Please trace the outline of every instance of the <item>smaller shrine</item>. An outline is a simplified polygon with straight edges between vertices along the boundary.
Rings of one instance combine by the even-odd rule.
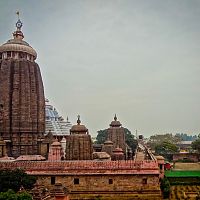
[[[56,139],[50,146],[48,157],[48,160],[51,161],[57,161],[64,160],[64,155],[60,141],[59,143],[57,137]]]
[[[114,119],[111,123],[110,126],[111,127],[107,129],[107,140],[112,141],[113,143],[113,145],[114,149],[119,147],[120,148],[123,150],[124,154],[126,153],[126,148],[125,135],[125,131],[120,122],[120,121],[117,120],[117,117],[115,113]]]
[[[91,135],[90,137],[88,130],[85,126],[81,124],[80,116],[78,116],[77,125],[73,125],[71,129],[70,130],[70,135],[66,136],[66,160],[91,160],[93,151]]]

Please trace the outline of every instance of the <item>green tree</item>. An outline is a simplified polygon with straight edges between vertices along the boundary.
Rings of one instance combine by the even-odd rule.
[[[136,149],[138,144],[136,139],[135,138],[133,134],[131,134],[131,133],[126,127],[125,129],[125,139],[126,143],[131,149],[133,153],[134,153]]]
[[[32,200],[32,196],[29,194],[25,192],[19,193],[16,194],[13,190],[10,189],[6,192],[1,192],[0,195],[0,200]]]
[[[167,141],[171,143],[175,144],[181,141],[181,139],[180,135],[175,135],[175,136],[172,134],[166,133],[168,134],[158,134],[150,136],[148,144],[152,150],[155,150],[155,148],[158,144],[162,144],[163,142]]]
[[[32,200],[32,196],[29,194],[25,192],[23,192],[18,194],[17,195],[17,200]]]
[[[10,189],[6,192],[1,192],[0,195],[0,200],[17,200],[17,196],[13,190]]]
[[[198,151],[200,154],[200,134],[199,134],[197,139],[196,140],[192,142],[192,147],[193,149]]]
[[[97,131],[98,135],[97,133],[96,142],[98,144],[102,144],[106,141],[107,137],[107,129],[103,130],[101,130]]]
[[[163,194],[164,199],[165,198],[168,198],[170,193],[170,184],[167,178],[165,177],[162,179],[161,180],[160,187]]]
[[[165,157],[169,154],[172,154],[178,151],[178,147],[174,144],[168,141],[163,141],[163,142],[155,146],[155,153],[161,155]]]
[[[36,177],[32,176],[29,175],[24,172],[24,170],[20,169],[17,169],[13,170],[0,170],[0,192],[5,192],[9,189],[11,189],[15,192],[19,191],[20,187],[22,186],[26,189],[31,189],[35,183],[36,181]]]

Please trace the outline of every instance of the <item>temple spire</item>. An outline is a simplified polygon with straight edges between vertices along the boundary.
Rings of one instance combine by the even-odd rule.
[[[24,36],[21,30],[23,24],[20,19],[19,16],[20,12],[19,14],[19,11],[17,11],[16,14],[18,18],[17,23],[16,21],[16,26],[17,30],[13,33],[14,39],[18,39],[22,40],[24,37]]]
[[[20,15],[19,11],[16,11],[16,15],[18,16],[18,21],[19,19],[19,13]]]
[[[81,122],[80,118],[80,115],[76,116],[78,117],[77,123],[79,126]]]
[[[115,113],[114,120],[117,121],[117,117]]]

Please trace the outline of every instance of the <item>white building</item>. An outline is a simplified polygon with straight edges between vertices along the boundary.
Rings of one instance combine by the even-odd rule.
[[[57,110],[50,104],[48,99],[46,99],[45,112],[46,110],[46,123],[45,132],[47,135],[50,130],[52,134],[56,136],[63,136],[68,135],[70,134],[70,130],[72,126],[72,125],[68,120],[68,116],[66,120],[64,120],[64,118],[58,114]]]

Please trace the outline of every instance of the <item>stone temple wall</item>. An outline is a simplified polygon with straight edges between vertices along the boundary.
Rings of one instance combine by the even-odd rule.
[[[68,190],[70,199],[94,199],[100,197],[103,199],[139,199],[152,199],[158,200],[162,199],[161,195],[159,179],[159,172],[158,163],[155,161],[150,161],[136,162],[132,160],[122,161],[107,161],[103,162],[97,161],[64,161],[52,162],[48,161],[16,162],[0,162],[0,168],[3,169],[24,168],[27,173],[37,176],[39,184],[44,186],[50,190],[55,184],[60,182]]]
[[[92,143],[91,136],[87,134],[74,134],[66,136],[66,160],[91,160],[92,158],[93,149],[92,148]]]
[[[52,178],[57,182],[62,183],[63,186],[69,191],[69,195],[70,199],[94,199],[99,196],[110,199],[153,199],[158,200],[162,199],[161,194],[159,183],[159,177],[156,175],[140,175],[126,174],[122,175],[118,174],[101,174],[97,175],[93,174],[89,175],[89,174],[84,175],[75,174],[71,175],[61,175],[49,176],[51,175],[41,176],[43,175],[38,176],[38,183],[45,186],[49,189],[53,188],[54,184],[53,185]]]
[[[114,149],[119,147],[122,148],[124,153],[126,153],[126,148],[125,135],[125,131],[123,127],[111,127],[107,129],[107,140],[109,140],[113,142],[113,145]]]
[[[38,154],[38,148],[37,139],[38,135],[44,134],[45,128],[45,105],[44,92],[42,80],[39,67],[35,62],[31,62],[26,60],[19,60],[8,59],[0,61],[0,102],[3,106],[3,114],[0,126],[0,132],[4,140],[7,140],[7,152],[9,156],[17,157],[24,154]]]

